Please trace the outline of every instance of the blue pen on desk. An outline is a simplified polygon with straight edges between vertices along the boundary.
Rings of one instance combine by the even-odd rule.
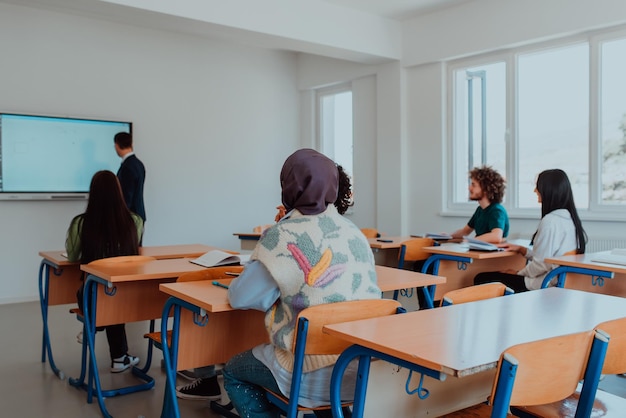
[[[227,289],[229,288],[229,286],[221,283],[217,281],[213,281],[212,283],[213,285]]]

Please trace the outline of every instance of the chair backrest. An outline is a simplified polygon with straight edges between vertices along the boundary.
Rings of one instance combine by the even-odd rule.
[[[446,306],[454,304],[458,304],[481,300],[513,294],[514,291],[503,284],[498,282],[494,282],[457,289],[448,292],[443,295],[442,306]]]
[[[304,336],[300,334],[301,327],[299,325],[294,337],[294,341],[292,349],[294,353],[300,341],[306,340],[306,347],[303,354],[339,354],[352,343],[323,333],[321,328],[325,325],[396,314],[401,305],[398,301],[390,299],[373,299],[368,300],[347,301],[313,306],[302,310],[298,316],[298,325],[301,319],[305,319],[308,323],[308,330]]]
[[[610,339],[602,371],[605,374],[619,374],[626,373],[626,317],[614,320],[604,322],[595,327],[596,329],[609,335]]]
[[[364,234],[366,238],[376,238],[380,237],[380,234],[379,234],[377,229],[373,228],[361,228],[362,233]]]
[[[191,272],[185,273],[178,277],[177,282],[195,281],[206,280],[212,280],[231,279],[235,277],[235,276],[226,273],[242,273],[244,266],[219,266],[217,267],[213,267],[202,270]]]
[[[414,261],[425,260],[432,254],[423,250],[424,247],[434,246],[434,240],[431,238],[416,238],[414,239],[408,240],[401,243],[398,262],[398,268],[403,268],[406,261]]]
[[[305,358],[305,355],[318,355],[339,354],[352,343],[322,333],[323,326],[325,325],[394,314],[402,310],[400,303],[391,299],[375,299],[371,300],[348,301],[312,306],[301,311],[297,319],[297,326],[292,347],[294,358],[292,377],[288,398],[267,390],[267,396],[268,400],[285,412],[288,418],[296,418],[298,414],[298,403]]]
[[[492,417],[505,416],[510,406],[539,405],[558,401],[566,398],[576,391],[579,381],[585,377],[588,361],[597,367],[596,384],[608,341],[601,334],[592,330],[584,332],[555,337],[516,345],[505,350],[500,358],[490,400],[493,406]],[[600,351],[594,350],[595,355],[590,355],[592,348],[597,342]]]
[[[140,255],[131,255],[129,256],[122,256],[112,257],[95,260],[89,263],[89,265],[96,266],[101,266],[122,263],[129,263],[133,262],[138,263],[157,260],[155,257]]]

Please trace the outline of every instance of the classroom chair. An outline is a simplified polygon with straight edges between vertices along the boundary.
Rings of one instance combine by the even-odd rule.
[[[620,374],[626,372],[626,317],[599,324],[596,329],[608,334],[610,338],[602,370],[603,374]],[[524,416],[535,417],[574,417],[580,396],[580,389],[563,401],[542,405],[515,408],[514,413]],[[601,390],[597,390],[590,417],[599,417],[606,418],[626,416],[626,399]]]
[[[514,291],[503,284],[498,282],[489,283],[471,286],[465,288],[457,289],[448,292],[443,295],[441,306],[445,306],[476,301],[513,294],[514,294]]]
[[[584,378],[585,383],[576,413],[577,418],[589,417],[608,343],[608,339],[605,333],[591,330],[584,332],[565,335],[524,343],[510,347],[501,354],[498,364],[496,375],[488,403],[479,404],[444,416],[450,418],[487,417],[498,418],[510,417],[509,406],[540,405],[562,400],[574,393],[580,380]]]
[[[404,312],[399,302],[389,299],[376,299],[372,300],[349,301],[326,304],[309,307],[300,312],[297,319],[297,327],[292,348],[294,358],[293,373],[289,397],[267,390],[267,399],[286,413],[287,418],[296,418],[299,411],[324,410],[330,410],[330,405],[311,409],[299,406],[298,402],[304,359],[305,355],[337,355],[344,351],[351,343],[331,336],[322,332],[323,326],[328,324],[344,322],[389,315]],[[349,406],[349,403],[341,406]]]
[[[362,233],[364,234],[366,238],[377,238],[381,236],[377,229],[373,228],[361,228]]]
[[[398,260],[398,268],[403,269],[407,261],[422,261],[427,259],[432,254],[423,250],[423,248],[435,245],[434,240],[430,238],[415,238],[402,242],[401,245]]]

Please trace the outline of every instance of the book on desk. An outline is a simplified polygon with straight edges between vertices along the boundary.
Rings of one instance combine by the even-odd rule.
[[[218,250],[212,250],[195,259],[191,259],[190,262],[206,267],[212,267],[232,265],[242,265],[248,262],[250,258],[250,254],[233,254]]]

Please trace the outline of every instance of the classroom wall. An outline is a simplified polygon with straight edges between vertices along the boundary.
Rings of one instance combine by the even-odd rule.
[[[147,167],[145,197],[148,216],[144,245],[159,245],[183,243],[205,243],[235,250],[240,243],[232,233],[251,231],[254,226],[272,222],[280,196],[278,176],[284,158],[299,147],[299,95],[296,85],[296,54],[232,45],[194,36],[130,26],[105,21],[0,3],[0,109],[4,111],[95,118],[129,120],[134,123],[135,151]],[[0,202],[0,303],[37,299],[38,250],[63,249],[66,230],[72,217],[84,210],[85,202]]]

